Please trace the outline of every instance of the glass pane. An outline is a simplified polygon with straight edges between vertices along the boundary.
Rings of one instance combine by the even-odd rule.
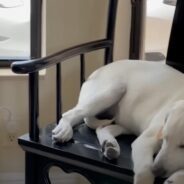
[[[0,59],[5,59],[28,58],[30,55],[30,0],[0,0]]]
[[[146,33],[145,44],[146,60],[156,60],[154,61],[164,60],[166,56],[167,52],[172,23],[173,18],[175,9],[175,6],[173,6],[174,2],[176,3],[176,0],[172,0],[172,6],[171,4],[171,0],[169,4],[169,0],[147,0],[147,7],[146,26]]]

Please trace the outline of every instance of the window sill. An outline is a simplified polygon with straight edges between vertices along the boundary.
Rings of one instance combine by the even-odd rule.
[[[1,68],[0,71],[0,78],[13,78],[11,77],[16,78],[27,78],[28,76],[28,74],[17,74],[13,72],[12,71],[11,69],[7,68]],[[42,70],[39,72],[39,75],[41,78],[45,76],[46,74],[46,69]]]

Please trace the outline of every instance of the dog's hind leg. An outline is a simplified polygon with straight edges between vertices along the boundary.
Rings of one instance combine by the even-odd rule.
[[[102,150],[105,157],[111,160],[111,159],[115,159],[119,157],[120,153],[120,147],[116,139],[114,138],[122,134],[129,134],[129,131],[124,128],[121,126],[117,124],[113,124],[104,127],[100,127],[96,129],[97,139],[98,137],[99,142],[102,147]]]
[[[102,81],[100,82],[97,80],[92,79],[84,83],[81,90],[78,102],[78,104],[72,109],[63,114],[62,118],[59,123],[53,131],[52,130],[53,135],[53,139],[57,141],[65,142],[71,139],[73,135],[73,132],[72,127],[83,121],[84,118],[89,117],[94,117],[98,114],[102,112],[106,109],[113,106],[119,102],[125,92],[125,85],[119,85],[121,84],[115,82],[109,81],[109,85],[104,85],[106,86],[101,87]]]

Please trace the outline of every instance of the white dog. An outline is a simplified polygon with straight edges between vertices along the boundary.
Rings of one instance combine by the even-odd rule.
[[[111,159],[119,157],[120,149],[115,137],[121,134],[134,134],[139,137],[132,143],[132,157],[134,165],[134,184],[154,184],[154,175],[159,176],[168,176],[175,172],[184,168],[184,80],[184,74],[161,62],[131,61],[118,61],[102,67],[95,71],[82,86],[78,102],[75,107],[64,114],[58,125],[53,131],[53,140],[64,142],[70,140],[73,135],[72,127],[79,123],[84,119],[88,127],[96,129],[97,136],[107,158]],[[105,112],[106,118],[113,119],[116,124],[111,124],[112,120],[97,120],[102,118]],[[158,152],[154,161],[152,156]],[[167,182],[172,181],[168,178]]]
[[[184,170],[179,170],[181,171],[178,171],[171,175],[164,183],[165,184],[183,184],[184,182]]]

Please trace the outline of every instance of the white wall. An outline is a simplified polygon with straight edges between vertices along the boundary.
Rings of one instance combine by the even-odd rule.
[[[105,16],[107,12],[107,0],[52,0],[46,0],[47,5],[46,8],[46,53],[47,55],[70,46],[99,38],[103,38],[105,31]],[[17,126],[16,136],[22,135],[23,133],[27,132],[28,116],[28,98],[27,77],[14,77],[0,77],[0,84],[1,88],[0,93],[0,106],[4,106],[10,110],[12,114],[13,121]],[[7,143],[7,134],[5,128],[5,123],[4,118],[0,118],[0,132],[1,140],[0,163],[0,172],[4,177],[8,173],[22,173],[24,170],[24,155],[19,146]],[[46,75],[40,79],[40,121],[42,125],[48,122],[53,122],[55,118],[55,83],[54,85],[55,72],[55,68],[51,68],[46,71]],[[130,2],[128,1],[120,0],[119,2],[117,22],[115,52],[115,59],[128,58],[130,25]],[[79,63],[77,62],[78,58],[74,58],[71,62],[64,63],[62,67],[63,77],[63,94],[67,96],[64,100],[64,108],[65,110],[73,106],[76,101],[79,89],[78,85],[79,81],[78,69]],[[89,73],[94,69],[101,65],[100,59],[102,58],[102,52],[98,50],[97,54],[93,53],[88,54],[87,57],[89,61],[87,65],[87,72]],[[0,110],[0,115],[4,116],[4,112]],[[19,174],[20,178],[23,174]]]

